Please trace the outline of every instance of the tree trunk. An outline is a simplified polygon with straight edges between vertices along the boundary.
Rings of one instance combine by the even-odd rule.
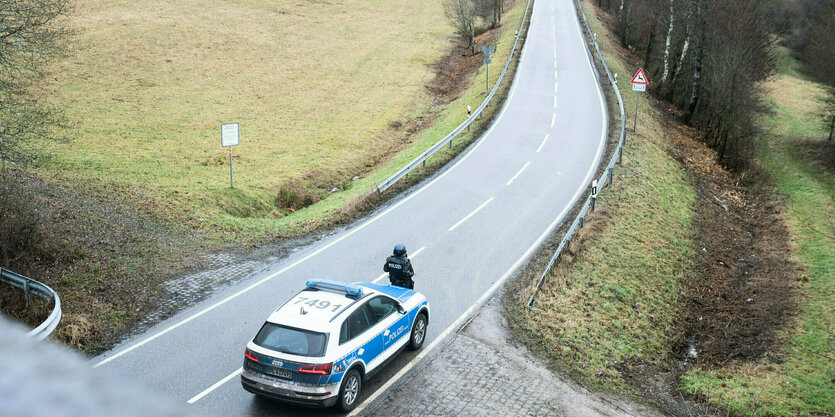
[[[701,72],[703,53],[703,47],[700,43],[697,48],[695,59],[695,64],[691,96],[688,107],[687,122],[689,123],[694,114],[699,98],[701,86]]]
[[[665,83],[666,83],[669,71],[669,57],[671,41],[671,36],[673,31],[674,25],[674,0],[670,0],[670,16],[667,34],[665,44],[663,64],[664,68],[661,80],[659,87],[663,88]]]
[[[830,127],[830,132],[828,140],[831,141],[833,137],[833,129],[835,129],[835,116],[834,114],[831,118]]]
[[[684,60],[688,51],[689,43],[689,34],[687,34],[682,48],[678,62],[673,72],[668,95],[668,100],[672,100],[675,90],[678,79],[679,74],[683,65]]]
[[[654,26],[650,33],[645,53],[644,62],[644,67],[647,68],[649,67],[653,45],[655,40],[655,31]]]
[[[631,19],[632,5],[630,4],[627,9],[626,17],[624,23],[624,31],[622,39],[622,45],[628,49],[629,43],[628,45],[629,37],[629,31],[631,23]]]

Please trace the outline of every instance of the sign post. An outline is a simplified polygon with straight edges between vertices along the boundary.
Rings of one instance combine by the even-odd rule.
[[[643,70],[644,69],[639,69],[637,73],[633,77],[631,81],[633,91],[636,91],[636,103],[635,116],[633,124],[633,131],[636,131],[637,120],[637,116],[639,103],[640,93],[645,91],[648,84],[648,81]]]
[[[230,188],[234,188],[233,179],[232,150],[232,146],[236,146],[239,145],[239,125],[236,121],[235,123],[226,123],[221,125],[221,141],[222,147],[229,147],[230,174]]]
[[[489,65],[493,61],[489,58],[495,50],[495,47],[482,46],[481,48],[485,56],[484,62],[486,65],[486,93],[489,93]]]

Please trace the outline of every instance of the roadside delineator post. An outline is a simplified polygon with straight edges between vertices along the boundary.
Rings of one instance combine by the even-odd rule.
[[[467,108],[467,110],[468,120],[471,116],[471,107],[468,103]],[[467,125],[467,131],[470,132],[470,124]]]

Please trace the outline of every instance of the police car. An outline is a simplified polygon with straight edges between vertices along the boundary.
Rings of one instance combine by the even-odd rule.
[[[409,289],[388,285],[368,283],[347,283],[323,280],[307,281],[305,288],[271,314],[255,337],[246,346],[241,382],[244,389],[255,394],[297,404],[327,407],[336,405],[344,411],[352,410],[357,404],[363,382],[380,369],[406,347],[417,351],[423,344],[429,319],[429,305],[422,294]]]

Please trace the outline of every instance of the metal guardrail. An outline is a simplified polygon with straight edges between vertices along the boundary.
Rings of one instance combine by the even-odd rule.
[[[509,67],[513,57],[529,11],[531,0],[528,0],[519,28],[516,33],[515,39],[504,67],[492,89],[480,106],[462,123],[450,133],[427,150],[421,154],[396,173],[378,185],[375,190],[376,193],[382,193],[419,166],[425,166],[425,161],[442,148],[448,144],[451,149],[453,139],[470,126],[475,119],[480,117],[481,114],[490,102],[500,86],[505,74]]]
[[[626,120],[623,101],[615,80],[604,58],[596,41],[596,37],[590,28],[584,12],[579,0],[576,0],[577,7],[589,36],[617,97],[619,106],[621,122],[621,129],[618,143],[612,158],[604,171],[596,182],[597,188],[592,184],[592,190],[559,245],[539,279],[533,292],[528,301],[528,306],[533,306],[534,298],[548,273],[559,261],[560,254],[564,251],[577,231],[582,228],[586,217],[594,208],[597,195],[602,187],[612,183],[614,166],[622,161],[623,148],[626,138]],[[593,70],[597,74],[596,62],[592,59]]]
[[[0,281],[11,285],[24,291],[25,302],[28,309],[30,301],[30,294],[34,294],[47,300],[54,299],[54,306],[50,314],[46,320],[37,327],[28,333],[28,336],[35,338],[37,340],[42,340],[51,334],[58,324],[61,318],[61,308],[60,299],[57,293],[53,291],[50,287],[37,281],[13,272],[9,270],[0,268]]]

